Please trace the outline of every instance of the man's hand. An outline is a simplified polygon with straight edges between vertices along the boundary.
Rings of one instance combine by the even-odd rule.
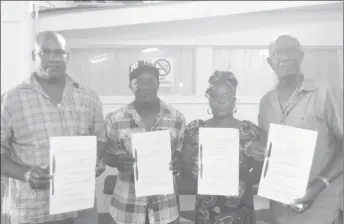
[[[117,155],[118,161],[117,169],[122,172],[132,172],[133,170],[133,166],[136,160],[135,159],[133,156],[127,153],[125,154],[121,154]]]
[[[184,165],[183,160],[183,156],[181,152],[177,151],[175,151],[172,156],[172,160],[169,164],[169,168],[173,173],[173,175],[180,175],[181,172]]]
[[[170,162],[169,167],[171,171],[172,169],[173,175],[179,175],[181,171],[181,163],[180,159],[175,158],[175,159],[172,160],[172,162]]]
[[[37,167],[33,167],[32,169],[28,170],[28,171],[25,176],[26,180],[29,184],[32,189],[37,189],[44,190],[49,189],[51,176],[49,174],[49,167],[45,168]]]
[[[266,147],[264,147],[261,143],[257,142],[252,142],[252,144],[248,146],[245,152],[248,156],[250,156],[257,161],[261,161],[260,162],[264,161],[265,156],[266,152]]]
[[[98,157],[97,161],[96,166],[95,170],[96,168],[96,177],[100,176],[105,170],[106,169],[103,159],[99,159]]]
[[[303,212],[311,207],[313,202],[324,187],[324,183],[323,183],[320,181],[316,181],[308,188],[304,197],[296,200],[290,205],[291,209],[295,211],[296,212],[302,213]],[[302,205],[302,208],[298,206],[298,205]]]

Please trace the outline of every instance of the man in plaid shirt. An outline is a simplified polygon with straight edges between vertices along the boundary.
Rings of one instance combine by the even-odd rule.
[[[145,197],[135,197],[133,166],[134,160],[131,145],[131,137],[133,133],[166,130],[170,130],[172,151],[173,156],[170,168],[175,175],[180,172],[180,163],[182,144],[184,136],[185,123],[184,116],[178,111],[167,105],[157,97],[157,93],[159,86],[159,71],[150,62],[139,61],[130,66],[130,87],[135,96],[135,100],[126,106],[114,112],[108,114],[106,118],[106,128],[110,152],[105,161],[106,164],[112,167],[116,167],[119,171],[110,210],[111,215],[117,224],[130,224],[134,223],[141,224],[160,224],[177,223],[179,219],[179,209],[176,194]]]
[[[102,107],[102,103],[94,91],[80,85],[66,74],[66,64],[68,60],[68,53],[66,49],[66,43],[63,37],[56,33],[47,31],[37,35],[35,46],[32,56],[35,63],[35,73],[26,80],[11,90],[4,96],[1,108],[1,174],[10,178],[6,200],[11,219],[11,224],[33,223],[58,224],[72,224],[77,216],[77,212],[55,215],[49,215],[49,185],[50,181],[49,168],[49,136],[63,136],[96,135],[98,142],[98,151],[100,156],[106,139]],[[96,170],[101,172],[104,166],[99,170],[97,165]]]

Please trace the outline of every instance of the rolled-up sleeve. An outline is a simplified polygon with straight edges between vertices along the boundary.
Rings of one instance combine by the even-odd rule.
[[[185,119],[183,115],[181,115],[179,120],[178,123],[181,123],[176,125],[180,126],[176,128],[178,133],[177,132],[178,138],[177,136],[176,151],[177,151],[182,153],[183,149],[183,145],[185,133],[186,124],[185,123]]]
[[[119,145],[117,144],[120,144],[118,138],[118,131],[116,127],[117,126],[115,122],[112,118],[113,118],[113,113],[110,113],[106,116],[105,121],[105,126],[107,142],[107,152],[114,154],[119,154],[120,152]]]
[[[10,102],[7,96],[5,95],[0,98],[2,98],[1,103],[1,155],[6,154],[10,154],[10,148],[11,150],[10,143],[12,141],[13,135],[12,121],[12,116],[9,110]]]
[[[340,89],[337,89],[331,86],[329,86],[327,90],[327,92],[325,104],[325,114],[326,122],[331,133],[340,147],[336,147],[340,149],[338,150],[343,150],[343,96]]]
[[[101,100],[100,100],[98,96],[97,99],[95,113],[92,126],[94,135],[97,136],[97,141],[106,143],[106,134],[104,118],[103,112],[103,108]]]

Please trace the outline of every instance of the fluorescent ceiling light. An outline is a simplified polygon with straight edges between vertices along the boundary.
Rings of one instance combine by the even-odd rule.
[[[97,63],[108,60],[108,58],[106,57],[102,57],[100,58],[90,59],[91,63]]]
[[[155,52],[160,50],[157,48],[148,48],[141,51],[141,52],[145,53],[150,52]]]

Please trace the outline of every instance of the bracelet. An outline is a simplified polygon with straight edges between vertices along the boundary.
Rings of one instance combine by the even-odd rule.
[[[26,172],[25,172],[24,176],[25,178],[25,182],[28,183],[30,179],[32,171],[33,171],[33,168],[31,168],[31,169]]]
[[[248,151],[249,148],[252,144],[252,142],[248,142],[243,148],[243,150],[242,150],[246,156],[251,157],[250,153]]]
[[[326,186],[326,188],[329,187],[330,183],[326,178],[320,176],[315,179],[317,179],[323,182]]]

